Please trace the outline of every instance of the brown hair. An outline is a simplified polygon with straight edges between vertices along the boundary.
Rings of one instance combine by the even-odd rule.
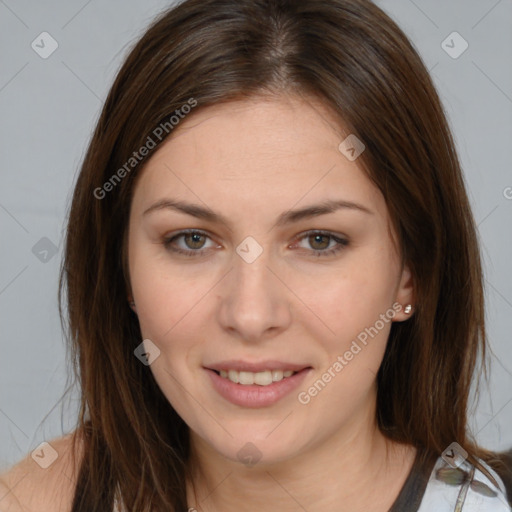
[[[415,288],[415,314],[406,322],[393,324],[378,377],[377,411],[379,427],[388,438],[440,453],[455,440],[473,456],[491,461],[493,454],[479,447],[467,434],[467,411],[471,380],[480,355],[485,362],[486,353],[481,265],[476,231],[454,145],[440,101],[424,64],[405,35],[384,12],[367,0],[187,0],[160,15],[130,52],[109,93],[78,177],[71,205],[59,297],[66,282],[70,347],[83,396],[76,435],[85,444],[72,512],[112,510],[115,489],[129,510],[186,510],[188,428],[162,394],[149,369],[134,357],[133,350],[142,340],[137,318],[126,303],[130,288],[126,262],[127,223],[135,180],[150,155],[144,158],[99,200],[93,192],[102,187],[160,125],[191,99],[198,102],[194,112],[209,105],[263,95],[298,94],[320,99],[367,147],[358,161],[383,194],[399,240],[403,261],[412,271]]]

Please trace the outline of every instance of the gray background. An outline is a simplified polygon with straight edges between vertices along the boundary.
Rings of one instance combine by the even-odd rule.
[[[66,352],[57,309],[57,286],[66,214],[74,182],[90,135],[112,80],[131,44],[141,35],[153,16],[172,2],[155,0],[63,1],[0,0],[0,155],[0,217],[1,237],[0,268],[0,469],[10,465],[43,442],[72,429],[76,407],[76,391],[60,402],[67,380]],[[383,0],[376,2],[396,20],[417,47],[434,78],[454,132],[482,242],[485,266],[488,331],[492,351],[490,386],[482,381],[481,398],[470,419],[472,431],[483,446],[498,450],[512,447],[512,416],[512,349],[510,336],[512,311],[511,237],[512,203],[512,28],[512,0],[414,0]],[[455,60],[443,50],[442,43],[455,30],[470,44],[467,50]],[[59,43],[56,51],[44,60],[30,44],[46,31]],[[454,52],[462,49],[461,41],[450,37],[446,42]],[[51,48],[48,39],[39,51]]]

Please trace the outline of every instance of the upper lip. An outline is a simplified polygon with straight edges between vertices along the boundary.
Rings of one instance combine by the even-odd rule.
[[[267,370],[299,371],[310,367],[310,365],[304,364],[298,364],[274,360],[270,360],[259,362],[252,362],[240,360],[227,360],[205,365],[205,368],[218,371],[223,370],[227,370],[246,371],[255,373]]]

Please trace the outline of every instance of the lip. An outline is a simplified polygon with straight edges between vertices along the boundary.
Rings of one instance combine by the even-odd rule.
[[[303,364],[297,364],[274,360],[269,360],[258,362],[251,362],[240,360],[227,360],[211,364],[204,365],[204,368],[217,371],[224,370],[246,371],[255,373],[267,370],[281,370],[285,371],[289,370],[298,372],[311,366]]]
[[[304,368],[303,366],[298,369],[296,374],[273,383],[266,386],[255,385],[243,385],[235,383],[217,374],[214,369],[204,368],[210,377],[213,387],[219,395],[233,404],[248,408],[259,408],[271,406],[293,391],[302,383],[306,376],[312,369],[311,367]],[[237,369],[236,367],[228,366],[221,369]],[[238,371],[259,371],[242,369]],[[265,369],[271,369],[268,365]],[[256,366],[261,368],[261,364]],[[282,369],[282,367],[272,369]]]

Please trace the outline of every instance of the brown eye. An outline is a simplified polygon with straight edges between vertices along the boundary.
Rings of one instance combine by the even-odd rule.
[[[163,244],[167,250],[177,253],[184,254],[188,256],[197,256],[202,254],[212,247],[205,247],[205,243],[210,237],[205,233],[195,230],[191,230],[189,231],[183,231],[173,236],[164,239]],[[181,244],[177,242],[183,242]]]
[[[315,249],[321,250],[326,249],[329,245],[330,243],[329,236],[321,234],[312,234],[314,235],[309,235],[308,240],[311,246]]]
[[[188,248],[193,249],[201,249],[204,244],[204,239],[205,239],[204,235],[197,233],[191,233],[183,235],[183,239],[185,242]]]
[[[311,231],[298,238],[299,242],[306,239],[309,246],[309,253],[317,257],[324,256],[328,256],[336,254],[345,248],[349,243],[347,239],[341,238],[330,232],[325,232]]]

